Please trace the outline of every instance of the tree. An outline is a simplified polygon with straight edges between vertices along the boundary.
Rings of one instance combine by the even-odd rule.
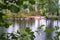
[[[0,27],[3,28],[1,27],[8,28],[11,23],[10,22],[8,19],[7,15],[6,15],[8,12],[9,9],[11,13],[12,11],[12,15],[14,13],[18,13],[20,10],[22,5],[24,8],[27,8],[27,5],[23,3],[26,1],[29,1],[29,3],[34,4],[34,0],[33,1],[31,0],[0,0],[0,20],[1,18],[0,23]],[[5,33],[4,33],[0,35],[0,39],[3,40],[8,40],[9,37],[5,38],[7,37],[4,37]],[[16,38],[14,34],[12,34],[10,35],[14,37],[12,38]],[[30,38],[28,39],[30,40]],[[33,40],[32,38],[31,40]],[[3,12],[3,10],[4,10],[4,11]],[[6,11],[5,12],[5,10],[6,10]],[[7,34],[8,36],[8,33]],[[23,34],[23,36],[24,36],[24,35]],[[21,37],[22,37],[22,36],[21,35]]]

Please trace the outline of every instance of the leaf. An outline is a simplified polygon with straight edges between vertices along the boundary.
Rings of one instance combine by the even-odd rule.
[[[9,3],[9,0],[4,0],[4,3],[7,4]],[[8,2],[7,3],[7,1],[8,1]]]
[[[2,21],[3,20],[3,16],[5,16],[7,15],[2,12],[0,12],[0,20]]]
[[[30,33],[30,31],[31,31],[29,27],[28,27],[24,30],[28,33]]]
[[[45,1],[46,0],[39,0],[42,5]]]
[[[10,27],[9,26],[9,24],[8,23],[4,23],[3,27],[4,26],[6,28]]]
[[[22,34],[21,37],[23,38],[28,35],[25,34]]]
[[[57,35],[60,36],[60,32],[56,32]]]
[[[23,0],[19,0],[15,3],[20,6],[21,5],[23,4]]]
[[[29,3],[34,4],[35,4],[35,0],[29,0]]]
[[[28,8],[28,5],[21,5],[23,9],[24,7],[24,9]]]
[[[1,3],[0,4],[0,9],[7,9],[7,6]]]
[[[20,32],[27,34],[28,34],[24,29],[20,28]]]
[[[17,29],[17,33],[20,34],[20,33]]]
[[[52,28],[46,27],[46,30],[45,28],[44,32],[51,33],[55,30]]]
[[[12,39],[16,39],[18,38],[14,35],[16,34],[11,33]]]
[[[37,28],[40,29],[44,26],[46,25],[42,25],[39,27]]]
[[[28,36],[28,40],[31,40],[30,36],[29,38]]]
[[[55,30],[58,30],[60,28],[57,26],[55,26]]]
[[[33,32],[28,33],[32,35],[35,33]]]
[[[20,11],[20,8],[16,7],[15,5],[11,5],[10,8],[11,12],[16,13]]]

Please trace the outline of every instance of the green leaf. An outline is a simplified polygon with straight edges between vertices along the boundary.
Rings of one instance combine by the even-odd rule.
[[[9,26],[9,24],[8,23],[4,23],[3,27],[4,26],[6,28],[10,27]]]
[[[10,7],[11,12],[16,13],[20,11],[20,8],[16,7],[18,6],[12,5]]]
[[[29,27],[28,27],[24,30],[28,33],[30,33],[30,31],[31,31]]]
[[[44,4],[46,0],[40,0],[38,1],[42,4]]]
[[[20,33],[17,29],[17,33],[20,34]]]
[[[23,38],[28,35],[25,34],[22,34],[21,37]]]
[[[55,30],[58,30],[60,28],[57,26],[55,26]]]
[[[1,3],[0,4],[0,9],[6,9],[7,7],[7,6]]]
[[[29,0],[29,3],[34,4],[35,4],[35,0]]]
[[[7,15],[2,12],[0,12],[0,20],[1,20],[4,18],[2,17]]]
[[[60,32],[56,32],[57,35],[60,36]]]
[[[20,6],[21,5],[23,4],[23,0],[19,0],[15,3]]]
[[[28,5],[21,5],[23,9],[24,7],[24,9],[28,8]]]
[[[52,28],[46,27],[46,30],[45,28],[44,32],[51,33],[55,30]]]
[[[12,39],[16,39],[17,37],[12,33],[11,32]]]
[[[28,40],[31,40],[30,36],[29,38],[28,36]]]
[[[33,32],[28,33],[32,35],[35,33]]]
[[[37,28],[40,29],[44,26],[46,25],[42,25],[39,27]]]

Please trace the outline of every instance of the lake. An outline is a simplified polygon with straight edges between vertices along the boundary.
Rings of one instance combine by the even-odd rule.
[[[35,37],[36,36],[35,40],[46,40],[47,37],[52,35],[53,38],[55,35],[56,35],[54,30],[54,32],[51,32],[53,33],[49,35],[48,33],[42,32],[46,29],[44,28],[51,26],[49,25],[53,26],[51,27],[58,26],[60,27],[60,21],[58,20],[54,20],[52,21],[52,25],[50,24],[51,20],[45,19],[36,19],[34,20],[23,20],[15,21],[14,24],[10,25],[9,28],[8,28],[2,31],[5,31],[3,32],[7,31],[9,33],[16,33],[19,28],[23,28],[23,29],[27,27],[31,27],[30,28],[34,33]],[[38,32],[35,31],[39,30],[37,28],[42,25],[46,25],[45,26],[41,28]],[[60,31],[60,29],[58,30],[56,31]],[[0,30],[2,30],[1,28]],[[4,28],[3,27],[3,29],[4,29]],[[48,34],[48,35],[47,36],[47,34]]]

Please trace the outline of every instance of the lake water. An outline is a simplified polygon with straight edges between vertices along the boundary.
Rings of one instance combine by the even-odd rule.
[[[45,30],[46,26],[49,26],[50,24],[50,20],[42,19],[41,20],[39,19],[40,20],[36,19],[34,20],[25,20],[15,21],[14,24],[13,24],[7,29],[5,31],[7,30],[7,32],[12,33],[16,33],[19,28],[23,28],[23,29],[27,27],[31,27],[30,28],[34,33],[35,37],[36,36],[35,40],[45,40],[47,36],[47,33],[43,32]],[[60,21],[59,20],[55,20],[51,23],[53,24],[52,27],[57,26],[59,26],[60,28]],[[43,24],[44,25],[46,25],[39,30],[41,31],[36,32],[37,28]],[[57,35],[54,33],[55,31],[52,33],[52,37],[53,36]],[[59,29],[58,31],[60,31]],[[48,36],[49,36],[49,35],[48,34]]]

